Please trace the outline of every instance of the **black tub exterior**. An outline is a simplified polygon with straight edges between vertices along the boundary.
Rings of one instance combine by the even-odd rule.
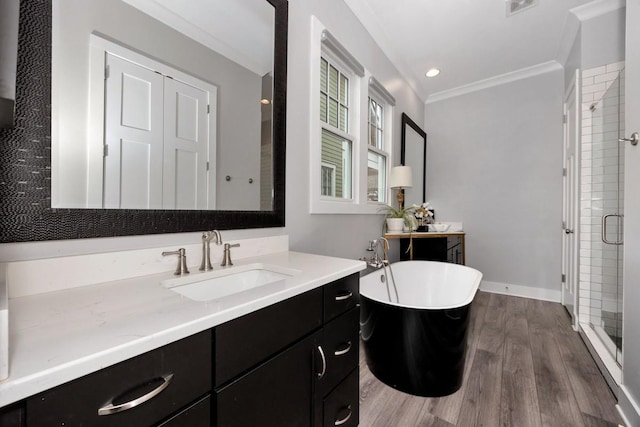
[[[361,294],[361,329],[367,365],[372,373],[382,382],[398,390],[414,395],[429,397],[447,396],[458,390],[462,384],[467,346],[467,333],[471,303],[458,308],[448,309],[420,309],[400,307],[375,301]]]

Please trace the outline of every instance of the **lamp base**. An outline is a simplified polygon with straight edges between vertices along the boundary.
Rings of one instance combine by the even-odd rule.
[[[399,189],[397,194],[397,198],[399,209],[400,210],[402,210],[404,206],[404,191],[403,189]]]

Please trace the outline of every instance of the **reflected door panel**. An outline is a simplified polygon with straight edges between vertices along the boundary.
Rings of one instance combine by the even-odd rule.
[[[167,78],[165,82],[165,127],[163,184],[164,209],[214,209],[215,197],[208,197],[207,173],[207,163],[209,147],[209,134],[207,114],[208,92],[188,85],[179,81]]]
[[[107,53],[106,62],[109,72],[108,77],[105,81],[105,141],[104,172],[104,208],[157,209],[162,208],[162,171],[151,166],[162,163],[163,151],[163,76],[120,58]]]

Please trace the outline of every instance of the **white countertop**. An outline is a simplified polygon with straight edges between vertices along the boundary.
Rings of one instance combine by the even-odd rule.
[[[254,263],[269,264],[300,271],[274,287],[258,288],[215,301],[196,302],[163,287],[159,282],[176,277],[169,272],[17,298],[9,300],[9,349],[10,367],[9,378],[0,382],[0,407],[22,399],[77,378],[260,309],[364,269],[365,263],[360,261],[292,252],[281,252],[237,260],[234,267]],[[208,274],[193,271],[189,276],[195,278]]]

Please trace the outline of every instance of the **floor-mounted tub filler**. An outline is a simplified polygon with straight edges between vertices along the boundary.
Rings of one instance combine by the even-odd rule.
[[[467,335],[471,305],[482,278],[482,273],[472,268],[456,264],[428,261],[406,261],[395,263],[362,277],[360,283],[361,305],[361,330],[367,364],[371,372],[382,382],[400,391],[419,396],[432,397],[449,395],[458,390],[462,384],[467,346]]]

